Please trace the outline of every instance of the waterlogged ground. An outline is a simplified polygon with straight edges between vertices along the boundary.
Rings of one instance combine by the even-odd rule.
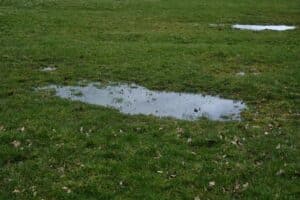
[[[234,24],[236,25],[232,25],[232,28],[245,30],[262,31],[266,30],[279,31],[283,31],[292,30],[296,28],[295,26],[279,25],[250,25]]]
[[[112,1],[108,0],[1,0],[0,6],[0,199],[254,199],[299,199],[299,133],[300,39],[299,35],[300,13],[298,0],[221,1],[137,0]],[[84,80],[104,83],[117,82],[140,85],[152,91],[159,91],[200,94],[243,101],[248,107],[241,113],[242,121],[215,121],[203,118],[195,121],[190,121],[144,115],[127,115],[114,109],[61,98],[55,95],[55,91],[35,91],[39,87],[46,87],[50,85],[73,86]],[[268,25],[282,25],[297,26],[295,30],[281,31],[256,31],[232,29],[233,24]]]
[[[241,120],[240,114],[246,107],[243,102],[237,101],[206,95],[186,93],[181,93],[157,91],[152,91],[140,86],[133,84],[119,84],[113,83],[105,85],[98,83],[89,83],[88,85],[82,86],[60,86],[52,85],[42,88],[37,88],[40,90],[54,90],[57,96],[75,101],[79,101],[91,104],[115,108],[122,112],[122,113],[134,115],[140,114],[157,116],[158,117],[171,117],[183,120],[196,120],[204,117],[213,120],[223,121],[234,120]]]

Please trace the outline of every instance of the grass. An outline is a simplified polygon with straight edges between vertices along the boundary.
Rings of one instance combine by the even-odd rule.
[[[208,1],[188,0],[42,0],[0,0],[0,199],[195,199],[293,199],[299,199],[300,155],[299,149],[300,73],[300,2],[296,0],[246,0]],[[83,80],[107,82],[133,82],[151,89],[173,91],[198,92],[246,101],[249,109],[245,111],[241,122],[218,122],[202,119],[195,122],[182,121],[169,118],[160,119],[149,116],[127,116],[112,109],[63,100],[48,92],[37,92],[34,88],[55,84],[71,85]],[[232,30],[229,26],[234,23],[247,24],[283,24],[299,26],[297,30],[282,32],[269,31],[259,32]],[[46,66],[56,66],[58,70],[51,72],[40,72]],[[225,27],[211,27],[212,24],[225,24]],[[236,76],[241,71],[246,72],[245,76]]]

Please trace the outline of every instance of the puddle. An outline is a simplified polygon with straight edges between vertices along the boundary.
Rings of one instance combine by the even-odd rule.
[[[151,115],[159,117],[171,117],[184,120],[195,120],[202,117],[206,117],[212,120],[228,121],[229,120],[240,120],[240,112],[246,108],[246,105],[242,102],[228,99],[224,99],[217,96],[213,96],[187,93],[181,93],[158,91],[152,91],[140,86],[133,84],[124,84],[104,85],[93,83],[91,83],[85,86],[61,86],[51,85],[39,89],[54,89],[57,96],[74,101],[80,101],[90,104],[111,107],[119,110],[120,112],[133,115],[138,114]]]
[[[56,69],[56,67],[46,67],[42,69],[41,70],[41,71],[46,72],[55,71]]]
[[[260,31],[267,30],[281,31],[292,30],[296,28],[295,26],[279,25],[246,25],[236,24],[231,26],[233,27],[231,28],[246,30]]]

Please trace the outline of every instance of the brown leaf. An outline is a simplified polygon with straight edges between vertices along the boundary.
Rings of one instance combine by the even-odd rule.
[[[215,185],[215,181],[210,181],[209,183],[209,187],[214,187]]]
[[[18,148],[21,144],[21,142],[16,140],[14,140],[14,141],[10,143],[16,148]]]
[[[194,200],[200,200],[200,198],[201,197],[198,196],[194,197]]]
[[[68,193],[71,193],[71,189],[67,188],[69,187],[64,186],[64,187],[61,188]]]
[[[20,190],[18,189],[14,189],[12,193],[20,193]]]
[[[286,172],[282,169],[281,169],[275,174],[278,176],[282,175]]]

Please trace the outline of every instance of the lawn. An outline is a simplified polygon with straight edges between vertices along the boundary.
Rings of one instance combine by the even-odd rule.
[[[131,0],[0,0],[0,199],[196,199],[300,199],[300,0],[294,0]],[[75,85],[80,81],[134,83],[153,90],[198,93],[213,95],[244,101],[249,108],[242,113],[242,120],[225,122],[203,119],[188,121],[144,115],[125,115],[114,109],[61,99],[47,91],[37,91],[36,88],[52,84]],[[298,26],[294,31],[262,31],[232,30],[231,25],[236,23],[243,24],[282,24]],[[57,67],[56,71],[42,72],[42,67]],[[236,75],[242,71],[244,76]]]

